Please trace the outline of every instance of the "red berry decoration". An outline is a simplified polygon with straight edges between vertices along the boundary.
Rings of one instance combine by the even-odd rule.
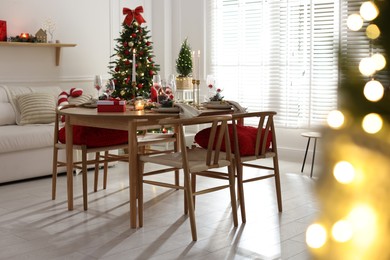
[[[132,38],[136,38],[137,34],[135,33],[134,32],[131,36]]]
[[[208,88],[212,89],[214,87],[212,86],[214,85],[210,84],[209,83]]]
[[[129,55],[130,54],[129,50],[125,50],[124,54],[125,52],[125,55]]]
[[[150,46],[151,44],[148,40],[146,43],[147,46]]]
[[[129,59],[128,61],[127,59],[125,62],[126,65],[129,65],[130,63]]]
[[[128,45],[127,41],[126,43],[125,41],[123,44],[124,47],[127,47]]]

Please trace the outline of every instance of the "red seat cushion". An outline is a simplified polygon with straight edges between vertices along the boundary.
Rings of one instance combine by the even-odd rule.
[[[241,156],[249,156],[255,154],[255,147],[257,131],[257,128],[248,126],[237,125],[237,131],[239,147],[239,151]],[[207,128],[198,132],[195,136],[195,142],[200,146],[207,149],[209,135],[210,135],[211,128]],[[232,141],[233,139],[233,128],[231,124],[229,124],[228,129],[231,142],[231,150],[234,154],[234,145]],[[267,138],[266,149],[269,149],[272,141],[272,135],[273,134],[269,133]],[[221,151],[226,151],[225,145],[223,140],[221,147]],[[263,128],[263,137],[265,130]]]
[[[128,142],[128,133],[127,131],[107,129],[101,128],[90,127],[80,126],[75,125],[73,128],[73,144],[78,145],[85,145],[88,147],[101,147],[117,145],[124,144]],[[58,137],[60,142],[66,144],[66,139],[65,126],[59,130],[59,135]]]

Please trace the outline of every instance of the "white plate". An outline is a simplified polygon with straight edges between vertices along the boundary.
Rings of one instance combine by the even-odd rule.
[[[152,111],[160,113],[178,113],[180,112],[180,108],[178,107],[161,107],[157,108],[152,108]]]
[[[203,105],[206,106],[204,107],[211,109],[230,109],[233,107],[229,104],[224,104],[218,103],[220,104],[214,103],[207,103]]]

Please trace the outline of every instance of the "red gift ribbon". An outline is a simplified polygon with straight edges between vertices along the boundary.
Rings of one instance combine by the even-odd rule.
[[[132,10],[128,8],[123,8],[123,15],[127,15],[126,16],[124,21],[125,25],[126,23],[129,27],[134,19],[138,22],[139,26],[140,25],[145,22],[146,22],[142,16],[141,13],[143,13],[143,8],[142,6],[138,6],[135,10]]]

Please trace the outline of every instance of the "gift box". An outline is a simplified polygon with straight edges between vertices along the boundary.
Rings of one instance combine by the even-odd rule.
[[[101,100],[97,101],[97,111],[100,112],[125,112],[126,110],[126,101],[124,100]]]
[[[7,41],[7,30],[6,21],[0,20],[0,41]]]

